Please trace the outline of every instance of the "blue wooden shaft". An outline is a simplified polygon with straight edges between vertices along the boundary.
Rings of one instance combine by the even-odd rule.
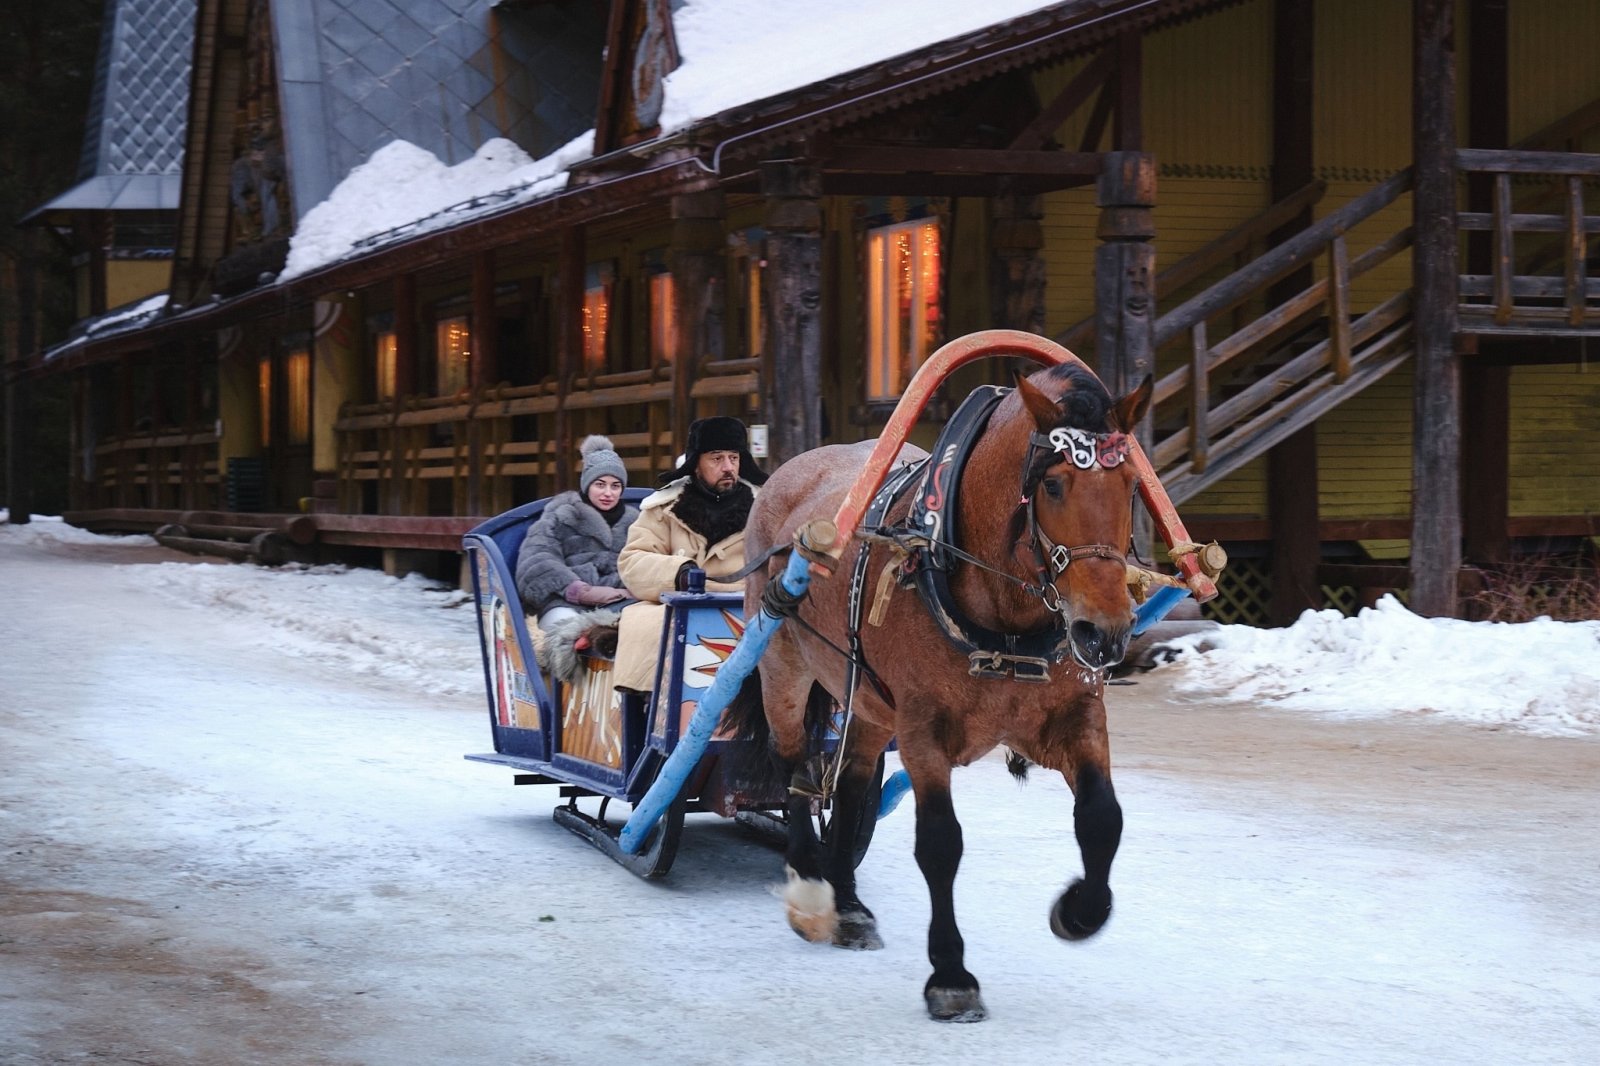
[[[619,846],[625,853],[636,854],[644,845],[652,829],[677,796],[700,759],[725,710],[751,671],[755,669],[771,638],[784,620],[763,607],[748,624],[733,652],[719,668],[711,685],[707,688],[689,722],[655,780],[628,819],[619,836]],[[809,562],[796,550],[778,579],[790,596],[803,596],[810,585]]]

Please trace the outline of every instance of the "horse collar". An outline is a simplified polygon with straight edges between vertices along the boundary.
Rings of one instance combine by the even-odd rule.
[[[1055,623],[1046,629],[1024,634],[1003,633],[987,629],[964,615],[949,588],[949,572],[959,547],[956,520],[960,480],[969,456],[996,408],[1011,389],[982,385],[968,396],[942,430],[925,465],[908,518],[912,532],[926,538],[926,546],[918,551],[914,580],[925,606],[948,640],[969,656],[969,673],[974,677],[1005,678],[1041,683],[1050,680],[1050,666],[1065,659],[1070,651],[1070,636],[1065,618],[1055,611]]]

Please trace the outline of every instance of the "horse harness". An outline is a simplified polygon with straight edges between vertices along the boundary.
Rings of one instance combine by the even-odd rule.
[[[894,470],[867,509],[859,535],[863,542],[851,577],[847,618],[849,658],[846,681],[847,708],[862,669],[875,681],[865,661],[859,638],[872,545],[887,544],[894,553],[879,579],[870,622],[878,624],[894,585],[915,588],[946,638],[968,656],[970,676],[1044,684],[1050,680],[1050,667],[1070,655],[1070,625],[1055,582],[1074,560],[1093,557],[1124,561],[1124,553],[1106,544],[1056,545],[1039,525],[1034,502],[1023,484],[1019,504],[1027,507],[1028,538],[1035,560],[1035,581],[1028,581],[983,562],[958,547],[956,521],[960,474],[999,403],[1012,389],[983,385],[972,392],[944,426],[928,459]],[[996,632],[978,624],[962,612],[949,588],[949,575],[958,561],[968,562],[1015,583],[1044,603],[1055,619],[1050,627],[1023,634]],[[1099,434],[1075,428],[1055,428],[1047,434],[1032,433],[1020,476],[1024,477],[1040,448],[1065,455],[1080,469],[1113,468],[1127,459],[1130,446],[1124,433]],[[914,486],[915,497],[907,517],[890,527],[883,523],[897,500]]]

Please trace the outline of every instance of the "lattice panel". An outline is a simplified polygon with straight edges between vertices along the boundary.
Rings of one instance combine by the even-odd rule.
[[[1226,624],[1245,624],[1261,626],[1268,624],[1271,592],[1270,560],[1262,559],[1236,558],[1230,560],[1218,583],[1218,596],[1201,607],[1202,617]]]
[[[1322,590],[1326,607],[1336,609],[1346,616],[1354,616],[1358,611],[1361,605],[1358,590],[1352,586],[1331,586],[1323,585]]]

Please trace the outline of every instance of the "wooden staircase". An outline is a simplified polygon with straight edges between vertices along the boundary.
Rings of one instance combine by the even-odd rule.
[[[1411,190],[1410,170],[1398,174],[1161,316],[1153,327],[1157,351],[1182,345],[1186,358],[1156,381],[1152,460],[1176,504],[1228,475],[1395,369],[1411,354],[1410,290],[1399,290],[1361,314],[1352,312],[1352,282],[1412,246],[1409,226],[1389,235],[1352,257],[1346,235]],[[1248,309],[1264,306],[1266,290],[1319,260],[1327,265],[1322,276],[1305,288],[1252,317]],[[1227,334],[1216,338],[1212,325],[1227,318]]]

